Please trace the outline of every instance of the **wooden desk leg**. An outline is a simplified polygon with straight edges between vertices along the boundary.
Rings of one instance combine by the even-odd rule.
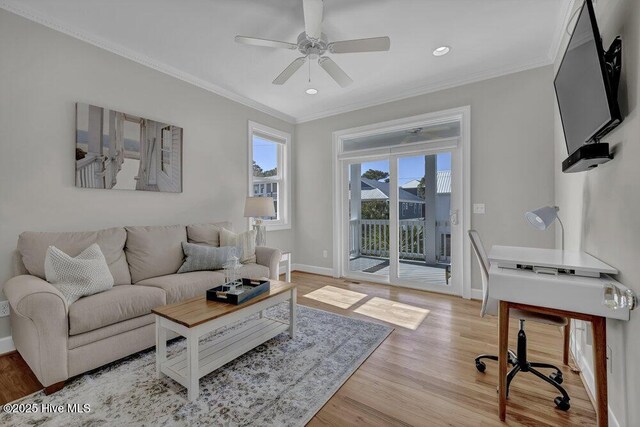
[[[498,387],[499,401],[499,416],[501,421],[505,421],[506,417],[506,386],[507,366],[508,344],[509,320],[509,303],[505,301],[500,301],[499,312],[499,350],[498,355],[499,369],[498,373],[499,379]]]
[[[563,335],[564,340],[563,357],[563,364],[566,366],[570,365],[569,364],[569,359],[570,339],[571,323],[571,319],[568,319],[567,325],[564,326]]]
[[[594,316],[591,321],[593,332],[593,350],[595,378],[595,394],[597,418],[597,423],[598,427],[608,427],[608,402],[607,379],[606,332],[606,318],[598,316]]]

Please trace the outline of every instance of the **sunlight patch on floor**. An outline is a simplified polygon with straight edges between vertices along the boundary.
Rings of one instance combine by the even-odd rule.
[[[304,297],[335,306],[346,310],[367,296],[366,294],[356,292],[331,286],[324,286],[324,287],[304,295]]]
[[[429,310],[381,298],[375,297],[356,309],[354,312],[403,327],[414,330],[418,328],[430,312]]]

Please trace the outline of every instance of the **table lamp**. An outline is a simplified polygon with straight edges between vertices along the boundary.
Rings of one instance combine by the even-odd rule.
[[[559,210],[559,206],[545,206],[532,211],[526,212],[525,216],[529,223],[535,228],[539,230],[545,230],[557,219],[561,228],[561,238],[562,250],[564,250],[564,229],[563,224],[558,215]]]
[[[275,217],[276,215],[273,197],[247,197],[245,205],[244,217],[254,217],[254,228],[256,231],[256,246],[266,246],[266,227],[263,221],[263,217]]]

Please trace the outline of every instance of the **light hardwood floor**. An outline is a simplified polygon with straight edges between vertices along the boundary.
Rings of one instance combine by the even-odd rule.
[[[480,303],[455,297],[363,282],[357,283],[294,271],[292,280],[298,284],[298,303],[352,317],[389,324],[396,329],[391,334],[311,420],[310,426],[336,425],[423,426],[499,426],[497,403],[497,364],[489,361],[485,375],[476,371],[473,359],[479,353],[497,354],[497,318],[479,318]],[[564,366],[565,385],[571,397],[571,409],[567,412],[556,410],[553,402],[556,393],[551,387],[527,374],[519,374],[513,382],[507,408],[507,425],[546,426],[595,426],[595,413],[579,377]],[[19,356],[15,353],[0,357],[0,404],[13,400],[37,390],[40,386]],[[558,328],[530,323],[527,327],[530,359],[562,365],[562,335]],[[515,348],[516,322],[511,322],[511,348]],[[304,295],[320,290],[309,297]]]

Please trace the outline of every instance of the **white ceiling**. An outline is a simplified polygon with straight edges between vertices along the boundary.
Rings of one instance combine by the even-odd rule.
[[[431,91],[551,63],[556,53],[572,0],[326,0],[323,29],[330,41],[389,35],[392,49],[388,52],[330,55],[353,79],[355,83],[343,90],[313,61],[311,68],[311,85],[319,90],[319,95],[309,96],[303,92],[308,86],[308,66],[304,66],[283,86],[271,85],[272,81],[300,52],[240,45],[233,41],[236,34],[294,42],[304,26],[301,0],[54,0],[0,0],[1,7],[223,95],[294,122],[304,121]],[[437,58],[430,53],[439,45],[452,46],[450,55]]]

